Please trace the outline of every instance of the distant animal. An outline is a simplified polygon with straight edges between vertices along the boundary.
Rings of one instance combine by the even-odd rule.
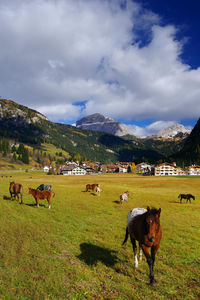
[[[142,258],[142,249],[147,261],[149,267],[150,273],[149,278],[150,276],[150,283],[152,286],[155,282],[154,275],[154,268],[155,256],[158,250],[160,245],[160,241],[162,237],[162,229],[160,224],[160,220],[161,208],[157,209],[153,208],[151,210],[148,206],[147,209],[141,208],[136,208],[130,211],[127,218],[127,224],[125,238],[123,244],[124,245],[128,239],[128,235],[130,234],[131,242],[133,247],[133,251],[135,256],[135,266],[137,269],[138,265],[137,252],[136,241],[140,242],[139,243],[140,253],[140,261]],[[149,247],[151,250],[151,254],[149,254]]]
[[[9,191],[11,196],[11,200],[14,200],[16,199],[16,195],[17,196],[17,200],[19,203],[19,195],[17,194],[20,194],[21,198],[21,205],[23,202],[23,198],[22,200],[23,194],[23,188],[22,184],[14,183],[16,182],[11,182],[9,187]],[[13,198],[14,195],[14,199]]]
[[[37,186],[37,190],[44,191],[45,190],[52,191],[52,186],[50,185],[41,184],[38,188]]]
[[[191,194],[179,194],[178,198],[180,198],[180,203],[182,203],[182,199],[186,199],[186,201],[187,199],[186,204],[189,200],[191,204],[191,199],[190,201],[191,197],[194,201],[195,200],[195,196],[194,196]]]
[[[39,200],[41,199],[45,199],[48,201],[49,207],[48,207],[50,210],[51,206],[51,199],[52,193],[54,198],[55,194],[55,193],[51,191],[46,191],[48,190],[41,191],[37,189],[35,189],[29,188],[28,190],[28,194],[32,194],[35,199],[37,207],[39,208]]]
[[[96,188],[96,192],[98,196],[100,196],[100,192],[101,192],[100,186],[97,186]]]
[[[120,203],[123,204],[123,202],[128,200],[129,195],[129,191],[127,191],[122,194],[120,194]]]
[[[90,190],[94,191],[96,187],[99,187],[99,184],[87,184],[86,187],[86,192],[88,192]]]

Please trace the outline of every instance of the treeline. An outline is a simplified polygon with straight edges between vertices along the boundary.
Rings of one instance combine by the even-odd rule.
[[[54,154],[50,154],[45,151],[44,150],[29,146],[25,145],[22,143],[13,143],[7,139],[1,137],[0,142],[0,156],[10,162],[15,163],[21,163],[28,164],[31,162],[33,166],[34,164],[38,167],[39,166],[41,167],[46,165],[49,166],[54,164],[56,166],[62,164],[64,164],[68,158],[64,155],[62,151],[58,152],[56,152],[54,156]],[[78,155],[75,155],[75,158],[80,159],[82,158]]]

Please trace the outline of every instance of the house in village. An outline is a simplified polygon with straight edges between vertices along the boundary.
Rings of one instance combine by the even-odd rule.
[[[200,175],[200,166],[196,165],[191,165],[193,166],[186,167],[185,170],[186,175]]]
[[[176,167],[176,163],[172,163],[172,164],[166,162],[155,166],[154,175],[157,176],[170,176],[181,175],[185,175],[185,171],[181,168],[177,166]]]
[[[86,170],[80,167],[66,166],[62,167],[61,166],[59,173],[59,175],[86,175],[87,171],[86,173]]]
[[[128,171],[128,167],[130,166],[131,168],[131,163],[127,162],[119,162],[115,164],[118,166],[118,172],[121,173],[127,173]]]
[[[50,168],[49,166],[44,166],[43,171],[48,173]]]
[[[154,170],[152,165],[151,165],[147,163],[143,162],[141,163],[136,165],[136,173],[138,173],[146,175],[151,175],[153,170]]]

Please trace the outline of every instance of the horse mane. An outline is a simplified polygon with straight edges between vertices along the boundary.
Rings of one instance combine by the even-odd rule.
[[[148,205],[146,214],[151,215],[155,215],[160,211],[154,207],[153,207],[150,209]],[[149,209],[149,210],[148,211],[148,209]]]

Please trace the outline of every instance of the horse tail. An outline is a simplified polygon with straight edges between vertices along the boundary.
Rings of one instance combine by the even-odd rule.
[[[129,232],[128,231],[128,227],[126,227],[126,231],[125,238],[122,245],[124,245],[126,242],[128,238]]]
[[[55,196],[55,192],[52,191],[53,197]]]
[[[179,194],[178,198],[181,198],[181,194]]]

